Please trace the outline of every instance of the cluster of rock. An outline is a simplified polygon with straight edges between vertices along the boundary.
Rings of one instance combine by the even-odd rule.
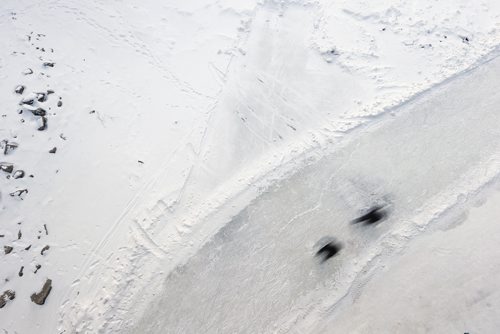
[[[56,114],[51,112],[52,107],[61,108],[63,104],[61,96],[57,97],[53,89],[29,91],[28,87],[24,84],[18,84],[11,93],[20,96],[18,105],[17,114],[21,116],[20,123],[28,123],[31,116],[38,124],[33,131],[47,131],[49,124],[49,117]],[[0,155],[4,157],[0,159],[0,178],[4,175],[10,184],[14,184],[14,188],[7,192],[13,199],[24,200],[29,192],[27,186],[15,187],[16,182],[21,182],[24,177],[34,178],[34,174],[29,174],[12,162],[12,158],[16,155],[16,151],[22,150],[22,145],[15,134],[10,138],[0,139]],[[13,256],[31,250],[32,244],[20,246],[19,240],[23,238],[21,227],[22,222],[18,223],[17,240],[14,233],[12,240],[7,241],[8,235],[0,234],[0,240],[3,244],[0,249],[4,252],[0,256]],[[31,295],[31,302],[43,306],[52,289],[52,280],[47,278],[41,289]],[[0,309],[16,298],[16,292],[10,288],[0,293]],[[40,56],[40,75],[48,78],[50,75],[41,71],[50,70],[56,66],[55,62],[45,61]],[[36,257],[46,256],[51,246],[42,244],[39,249],[35,244],[37,250]],[[43,266],[32,260],[32,273],[36,275]],[[32,33],[27,37],[32,46],[34,39],[38,40],[45,35]],[[43,223],[43,229],[39,229],[37,239],[41,239],[43,235],[48,235],[47,225]],[[34,69],[28,68],[22,72],[22,76],[29,76],[35,73]],[[22,278],[25,274],[25,266],[21,265],[17,275]],[[54,147],[47,152],[54,154],[58,148]],[[35,47],[41,52],[46,52],[45,48]],[[10,278],[6,277],[4,282],[9,282]],[[53,48],[48,51],[53,52]],[[53,101],[55,97],[57,102]]]

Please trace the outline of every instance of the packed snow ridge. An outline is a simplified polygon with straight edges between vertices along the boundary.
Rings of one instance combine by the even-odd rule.
[[[492,222],[498,217],[500,158],[500,96],[496,88],[500,83],[500,2],[489,0],[471,2],[387,0],[366,1],[288,0],[149,1],[62,1],[4,0],[0,8],[0,94],[2,101],[0,128],[0,327],[5,333],[174,333],[477,332],[492,333],[500,327],[498,286],[500,267],[497,245],[500,229]]]

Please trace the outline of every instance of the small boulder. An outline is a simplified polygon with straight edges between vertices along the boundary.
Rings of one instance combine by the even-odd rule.
[[[4,252],[6,255],[11,253],[13,249],[13,247],[9,246],[4,246]]]
[[[1,148],[2,146],[4,155],[6,155],[11,151],[12,151],[18,147],[18,144],[14,142],[10,142],[7,140],[2,140],[4,141],[0,142],[0,146]]]
[[[19,104],[22,105],[30,105],[30,106],[34,105],[36,97],[31,94],[29,95],[31,96],[26,97],[21,100]]]
[[[13,192],[12,192],[8,194],[12,197],[16,197],[16,196],[22,199],[22,195],[28,193],[28,189],[24,188],[26,189],[20,189],[16,190]]]
[[[37,97],[36,98],[38,102],[45,102],[47,99],[47,94],[45,93],[37,93]]]
[[[38,305],[44,305],[47,298],[52,288],[52,281],[49,279],[47,279],[43,286],[41,291],[37,293],[33,293],[30,298],[32,302]]]
[[[21,94],[19,95],[23,94],[24,90],[25,90],[25,86],[21,85],[19,85],[14,89],[16,90],[14,90],[16,94]]]
[[[1,163],[0,164],[0,170],[7,173],[12,173],[14,167],[12,163],[3,162]]]
[[[51,246],[47,245],[43,247],[41,251],[41,255],[44,255],[44,252],[50,249],[50,247]]]
[[[24,177],[25,176],[25,172],[22,170],[16,170],[13,175],[14,180],[15,179],[19,179]]]
[[[0,308],[3,308],[6,304],[8,300],[12,300],[15,299],[15,292],[11,290],[5,290],[0,296]]]
[[[40,108],[36,108],[38,109],[32,111],[33,115],[38,116],[46,116],[46,110],[43,110],[45,109],[38,107]]]
[[[43,131],[47,129],[47,118],[44,116],[41,117],[42,121],[42,125],[36,130],[40,131]]]

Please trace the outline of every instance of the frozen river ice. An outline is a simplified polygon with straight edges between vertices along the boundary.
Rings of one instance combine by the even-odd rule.
[[[133,332],[162,333],[250,333],[289,332],[315,310],[334,305],[347,293],[353,293],[352,284],[371,266],[376,265],[376,258],[405,246],[442,212],[473,191],[498,174],[500,146],[500,59],[497,58],[423,94],[396,110],[372,121],[370,125],[358,129],[335,151],[275,185],[255,200],[229,222],[185,264],[170,274],[164,283],[163,293],[148,308],[147,312],[136,326]],[[374,204],[387,204],[390,212],[388,219],[375,226],[351,225],[350,221]],[[324,236],[333,236],[343,244],[343,248],[337,256],[322,264],[314,257],[315,245]]]

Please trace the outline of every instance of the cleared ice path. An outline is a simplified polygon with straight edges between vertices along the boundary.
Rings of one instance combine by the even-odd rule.
[[[298,329],[302,320],[320,310],[327,310],[347,294],[357,293],[361,277],[378,263],[383,256],[402,248],[445,210],[499,173],[500,134],[500,60],[496,58],[480,67],[434,89],[396,110],[393,116],[388,115],[372,121],[372,125],[348,135],[349,141],[333,153],[276,185],[254,201],[229,222],[194,256],[183,266],[171,273],[164,283],[163,293],[149,306],[147,312],[132,331],[136,333],[255,333],[288,332]],[[362,226],[349,224],[363,209],[380,202],[389,203],[391,212],[387,220],[376,226]],[[315,245],[323,236],[333,236],[345,245],[340,254],[322,265],[314,257]]]

